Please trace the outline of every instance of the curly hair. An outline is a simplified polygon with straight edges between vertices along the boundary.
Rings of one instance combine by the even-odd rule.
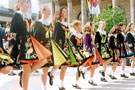
[[[92,28],[93,22],[87,22],[84,27],[83,29],[84,33],[89,32],[91,35],[92,31]]]
[[[73,28],[76,28],[74,27],[83,23],[79,20],[73,20],[72,22]]]
[[[132,30],[130,30],[131,25],[135,25],[133,23],[129,23],[126,28],[125,33],[126,33]]]
[[[63,9],[68,9],[64,6],[62,7],[57,11],[56,12],[53,18],[52,23],[54,27],[56,23],[59,19],[61,22],[61,14]],[[67,18],[64,20],[67,21]]]
[[[42,5],[40,9],[40,10],[37,15],[36,20],[38,20],[42,18],[42,12],[41,14],[42,11],[47,9],[49,7],[45,5]]]
[[[118,25],[114,25],[116,26],[113,26],[109,33],[110,34],[117,34],[121,32],[121,31]]]

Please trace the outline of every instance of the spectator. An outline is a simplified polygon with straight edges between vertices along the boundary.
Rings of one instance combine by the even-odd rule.
[[[1,26],[1,23],[0,25],[0,31],[4,42],[6,38],[6,33],[5,32]]]
[[[9,34],[10,30],[10,24],[7,24],[6,27],[5,32],[7,33],[8,32]]]

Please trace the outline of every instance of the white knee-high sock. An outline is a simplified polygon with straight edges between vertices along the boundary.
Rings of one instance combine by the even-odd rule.
[[[65,81],[61,80],[61,87],[64,87],[64,82]]]
[[[121,74],[125,74],[125,71],[123,70],[122,69]]]
[[[51,70],[51,75],[54,76],[54,75],[56,71],[57,70]]]

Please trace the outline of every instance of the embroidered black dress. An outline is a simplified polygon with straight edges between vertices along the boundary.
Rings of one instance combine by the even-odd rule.
[[[126,41],[129,47],[132,51],[133,53],[134,51],[134,57],[135,55],[135,33],[129,32],[128,32],[126,37]]]
[[[115,62],[119,62],[119,53],[118,49],[119,51],[117,41],[117,36],[115,35],[111,35],[109,39],[109,47],[111,54],[112,58],[113,57],[112,61]]]
[[[73,45],[72,48],[73,46],[76,50],[76,54],[75,52],[76,58],[81,59],[79,60],[81,65],[82,64],[83,64],[86,58],[86,57],[83,53],[83,42],[82,41],[83,37],[81,33],[79,33],[73,32],[73,33],[70,38],[70,42],[71,41]]]
[[[42,21],[36,21],[34,27],[34,35],[37,40],[44,46],[46,46],[47,42],[48,44],[49,42],[52,37],[52,27],[51,23],[47,25],[42,23]]]
[[[111,58],[110,52],[108,46],[108,39],[107,35],[105,31],[98,30],[96,33],[95,37],[95,41],[96,47],[98,50],[98,51],[100,54],[103,60]]]
[[[69,61],[63,65],[65,65],[74,66],[79,65],[79,60],[77,60],[78,58],[76,57],[79,57],[75,54],[77,53],[75,48],[71,41],[69,39],[69,31],[64,30],[69,28],[68,27],[68,26],[66,22],[57,21],[55,26],[54,33],[54,41],[56,41],[56,42],[62,49],[66,55],[65,56],[64,54],[65,58]]]
[[[52,24],[50,23],[46,23],[42,21],[44,20],[38,20],[40,21],[36,21],[34,27],[34,36],[37,40],[38,41],[44,46],[50,50],[51,50],[50,41],[51,38],[52,40]],[[52,60],[48,60],[48,63],[43,66],[44,67],[48,66],[52,66],[53,64]],[[50,47],[47,47],[47,43],[49,46]]]
[[[56,43],[60,45],[60,46],[64,51],[64,45],[66,45],[66,33],[64,29],[65,28],[69,29],[68,28],[68,26],[66,22],[57,21],[55,25],[54,34],[54,38],[53,38]]]
[[[14,64],[17,65],[18,64],[19,66],[20,62],[18,59],[19,51],[18,50],[18,46],[16,41],[14,37],[12,37],[9,41],[9,47],[13,45],[13,48],[11,52],[11,57],[15,60]]]
[[[65,65],[67,64],[65,63],[68,59],[69,56],[66,54],[68,51],[68,47],[67,49],[68,44],[67,41],[67,37],[66,37],[68,33],[69,32],[67,32],[63,29],[68,29],[68,25],[67,22],[61,21],[58,20],[55,25],[54,27],[54,31],[53,35],[54,45],[56,45],[56,49],[57,47],[59,51],[55,50],[53,50],[53,59],[55,59],[56,59],[53,61],[57,63],[57,61],[59,65],[59,63]],[[61,53],[63,57],[64,56],[63,58],[59,57],[59,59],[57,59],[56,58],[56,56],[57,56],[61,55]],[[52,48],[55,49],[55,46],[54,48],[52,44]],[[60,53],[56,53],[59,52],[60,51]],[[53,45],[53,42],[52,43]]]
[[[15,33],[16,35],[15,39],[16,41],[17,46],[19,51],[19,59],[22,64],[27,63],[33,63],[38,61],[38,58],[36,53],[33,47],[33,44],[31,40],[30,35],[32,35],[32,31],[29,26],[29,28],[26,26],[29,25],[30,27],[31,23],[31,18],[27,17],[25,17],[23,13],[19,11],[17,12],[16,12],[12,20],[11,25],[11,33]]]
[[[119,33],[117,36],[117,40],[119,51],[120,52],[119,57],[122,58],[129,57],[133,55],[133,53],[128,46],[125,41],[126,39],[126,38],[123,32]]]
[[[74,45],[76,49],[81,49],[82,47],[82,37],[81,33],[77,34],[76,32],[72,34],[70,38],[71,41]]]
[[[78,34],[75,32],[74,31],[70,38],[70,40],[73,44],[76,49],[79,53],[82,58],[83,58],[84,60],[85,56],[83,56],[83,40],[82,42],[83,37],[81,33],[78,33]]]

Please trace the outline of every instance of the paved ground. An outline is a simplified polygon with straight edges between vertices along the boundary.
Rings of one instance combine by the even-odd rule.
[[[128,79],[124,79],[119,76],[120,68],[119,66],[116,72],[116,78],[117,76],[118,80],[111,80],[106,74],[106,77],[108,81],[108,82],[105,83],[100,81],[101,74],[100,76],[99,71],[102,68],[100,67],[96,70],[94,78],[96,83],[99,85],[97,86],[91,86],[88,82],[89,77],[89,73],[90,72],[86,73],[86,78],[85,80],[81,78],[80,77],[79,84],[82,88],[81,90],[135,90],[135,77],[131,77]],[[19,76],[12,76],[4,75],[0,74],[0,90],[21,90],[21,89],[19,85]],[[41,85],[42,87],[41,78],[40,80],[41,72],[41,70],[39,70],[40,72],[38,73],[32,73],[30,79],[29,86],[29,90],[42,90]],[[77,90],[71,86],[75,82],[75,78],[76,68],[68,68],[67,73],[65,79],[65,84],[66,90]],[[48,90],[58,90],[59,84],[60,84],[59,75],[59,69],[55,75],[54,84],[53,86],[48,85],[50,84],[48,83],[47,82]],[[129,75],[130,69],[130,67],[126,67],[126,71],[127,75]],[[109,65],[109,68],[106,70],[109,72],[111,68]],[[16,70],[15,72],[17,73],[20,72]]]

